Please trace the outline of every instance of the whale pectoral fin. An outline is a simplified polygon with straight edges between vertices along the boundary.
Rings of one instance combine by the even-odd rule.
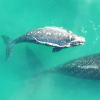
[[[62,49],[64,48],[58,47],[54,47],[52,50],[52,52],[58,52]]]

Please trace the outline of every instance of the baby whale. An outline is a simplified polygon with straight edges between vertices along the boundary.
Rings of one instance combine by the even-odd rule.
[[[55,67],[51,69],[49,69],[45,71],[44,70],[44,74],[54,73],[58,73],[71,76],[85,79],[98,80],[100,80],[100,53],[96,54],[90,55],[89,56],[81,57],[77,59],[72,60],[66,63],[59,66]]]
[[[19,37],[14,40],[13,40],[10,38],[4,35],[1,35],[2,38],[7,46],[6,51],[6,60],[8,59],[12,52],[15,45],[16,44],[23,42],[27,42],[39,44],[43,44],[45,45],[54,47],[52,51],[54,52],[58,52],[59,51],[63,48],[66,48],[74,46],[83,45],[85,42],[85,38],[84,38],[80,36],[78,36],[74,34],[70,31],[66,30],[62,28],[56,27],[46,27],[42,28],[38,28],[30,31],[23,35]]]

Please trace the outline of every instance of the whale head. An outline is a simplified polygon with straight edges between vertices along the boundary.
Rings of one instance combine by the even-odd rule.
[[[72,35],[70,41],[70,45],[73,46],[84,45],[85,41],[86,42],[85,38],[80,36],[74,35]]]

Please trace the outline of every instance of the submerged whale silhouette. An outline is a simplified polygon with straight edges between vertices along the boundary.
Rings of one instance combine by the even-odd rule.
[[[70,76],[75,77],[86,79],[96,80],[100,80],[100,53],[96,54],[94,54],[78,58],[67,62],[63,64],[56,67],[55,67],[48,69],[43,68],[43,65],[41,68],[41,64],[42,66],[41,62],[39,67],[38,65],[38,68],[37,72],[35,76],[47,75],[52,73],[52,74],[54,73],[66,75]],[[37,60],[37,56],[36,58],[35,56],[37,55],[34,55],[34,54],[31,49],[27,48],[26,50],[27,58],[29,65],[31,64],[31,68],[32,67],[34,68],[34,72],[37,66],[35,64],[34,66],[34,62],[32,65],[32,62],[36,61],[36,60],[39,62],[41,61]],[[44,69],[42,71],[38,69],[40,69],[42,68]],[[30,61],[30,58],[31,56],[31,60]],[[31,62],[29,62],[31,61],[33,61]]]
[[[54,67],[43,72],[43,74],[57,73],[71,76],[85,79],[98,80],[100,80],[100,53],[96,54],[91,55],[78,58],[65,63],[66,64],[59,65],[61,66]]]
[[[96,80],[100,80],[100,53],[96,54],[94,54],[78,58],[67,62],[63,64],[56,67],[55,67],[48,69],[42,69],[45,71],[38,71],[35,76],[39,76],[37,75],[42,76],[47,75],[52,73],[52,74],[54,73],[66,75],[70,76],[75,77],[86,79]],[[29,52],[29,55],[32,55],[31,49],[27,51]],[[39,68],[41,69],[41,64],[40,66],[37,67]],[[34,61],[31,59],[32,62],[36,61],[34,59]],[[35,65],[33,66],[33,63],[32,65],[33,67],[36,67]],[[34,54],[32,57],[34,58]],[[28,59],[29,59],[28,55],[27,58]]]

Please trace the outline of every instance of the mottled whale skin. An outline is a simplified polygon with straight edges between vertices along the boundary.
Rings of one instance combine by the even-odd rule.
[[[1,35],[1,37],[2,37],[4,41],[7,46],[6,51],[6,60],[8,59],[12,52],[15,45],[16,44],[23,42],[27,42],[39,44],[43,44],[45,45],[54,47],[52,51],[55,52],[59,51],[63,48],[66,48],[74,46],[83,45],[85,42],[85,38],[84,38],[80,36],[78,36],[74,34],[70,31],[57,27],[43,27],[45,28],[40,28],[32,30],[21,36],[14,40],[13,40],[10,38],[4,35]]]
[[[90,55],[89,56],[81,57],[77,59],[72,60],[66,63],[61,65],[48,70],[44,72],[45,74],[54,73],[58,73],[71,76],[85,79],[98,80],[100,80],[100,53],[96,54]]]

